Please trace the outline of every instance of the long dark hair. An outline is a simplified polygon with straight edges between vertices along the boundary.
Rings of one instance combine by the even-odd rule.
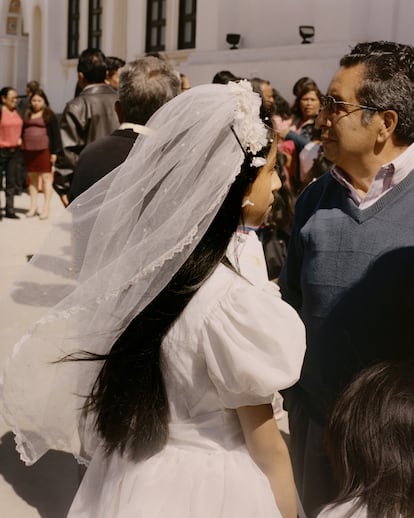
[[[117,451],[136,461],[150,456],[162,449],[168,438],[169,405],[162,372],[161,357],[161,345],[164,337],[199,288],[221,261],[225,261],[226,248],[240,221],[242,199],[257,175],[258,169],[250,165],[251,156],[247,154],[239,174],[232,185],[222,205],[207,231],[194,251],[168,284],[148,306],[132,320],[116,341],[107,355],[93,357],[94,360],[105,360],[84,408],[96,414],[96,429],[104,441],[105,448],[108,453]]]
[[[32,99],[33,96],[37,95],[41,97],[45,102],[45,106],[43,110],[43,117],[45,124],[49,123],[54,114],[51,108],[50,109],[49,101],[46,94],[41,88],[34,90],[30,97]],[[24,115],[24,120],[26,121],[30,118],[33,111],[30,103],[30,107],[27,110]]]
[[[326,442],[329,455],[340,485],[340,495],[335,503],[339,504],[355,499],[356,502],[347,516],[352,517],[358,508],[366,506],[368,518],[408,518],[414,516],[414,362],[410,361],[380,362],[365,370],[350,384],[337,401],[329,421]]]

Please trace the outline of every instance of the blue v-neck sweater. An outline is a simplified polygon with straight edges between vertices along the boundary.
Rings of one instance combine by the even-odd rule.
[[[414,288],[414,170],[407,177],[370,207],[361,211],[349,197],[347,190],[328,173],[308,187],[299,198],[295,210],[295,223],[289,247],[287,264],[281,275],[280,282],[283,297],[298,310],[307,328],[307,353],[299,384],[322,416],[334,397],[361,368],[377,360],[406,354],[409,340],[413,340],[409,351],[414,351],[414,297],[410,288]]]

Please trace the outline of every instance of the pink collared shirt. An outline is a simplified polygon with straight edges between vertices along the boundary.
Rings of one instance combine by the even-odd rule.
[[[332,176],[342,185],[348,190],[351,198],[360,209],[364,209],[374,204],[380,198],[405,178],[414,168],[414,142],[407,149],[391,162],[383,165],[378,172],[364,197],[360,195],[348,180],[344,171],[335,165],[331,171]]]
[[[12,148],[17,147],[20,143],[23,121],[20,116],[16,110],[11,112],[3,107],[0,107],[2,110],[0,124],[0,148]]]

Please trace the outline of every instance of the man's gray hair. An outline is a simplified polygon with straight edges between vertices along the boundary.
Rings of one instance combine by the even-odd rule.
[[[409,45],[386,41],[360,42],[346,55],[341,58],[340,65],[347,68],[362,64],[365,68],[360,87],[357,92],[357,99],[360,104],[376,107],[378,111],[393,110],[398,113],[398,122],[394,132],[400,143],[410,144],[414,142],[414,47]],[[365,110],[363,121],[368,124],[376,112]]]
[[[148,56],[129,62],[120,69],[119,79],[120,78],[118,94],[119,94],[119,100],[125,121],[143,125],[145,125],[151,116],[165,103],[180,93],[181,89],[179,74],[167,61],[152,56]]]

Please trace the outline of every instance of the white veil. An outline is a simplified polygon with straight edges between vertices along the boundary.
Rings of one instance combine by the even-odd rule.
[[[94,450],[92,424],[83,422],[81,409],[102,365],[100,361],[56,362],[63,357],[81,351],[102,354],[107,353],[116,339],[135,316],[162,290],[195,248],[216,214],[244,160],[244,153],[239,143],[254,154],[266,143],[266,130],[259,119],[260,97],[252,92],[250,83],[245,81],[238,84],[198,86],[171,100],[154,115],[147,125],[153,130],[150,135],[139,137],[126,161],[72,203],[38,254],[29,263],[0,309],[2,346],[12,351],[0,381],[0,412],[15,434],[18,449],[24,462],[31,465],[50,448],[71,452],[81,461],[87,462]],[[235,139],[233,127],[241,143]],[[28,331],[22,338],[22,329]]]

